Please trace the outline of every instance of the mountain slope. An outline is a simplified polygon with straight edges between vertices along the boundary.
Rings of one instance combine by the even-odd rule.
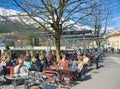
[[[23,32],[27,31],[31,31],[31,32],[40,29],[36,27],[38,27],[33,20],[28,17],[27,18],[25,17],[26,18],[21,17],[23,18],[15,17],[9,17],[11,15],[17,15],[19,13],[21,13],[20,12],[10,9],[5,9],[1,7],[0,8],[0,32],[11,32],[15,30],[16,31],[23,31]],[[81,26],[81,24],[77,23],[79,24],[77,24],[72,27],[68,29],[68,31],[72,31],[75,30],[73,31],[88,29],[88,30],[92,30],[93,29],[88,26],[83,25],[85,26]],[[107,36],[108,34],[112,34],[112,33],[116,32],[116,29],[112,28],[108,28],[107,30],[107,34],[106,32]],[[72,21],[68,21],[70,22],[66,22],[65,24],[70,24],[75,22]],[[7,16],[8,18],[3,18],[3,16]],[[40,20],[40,18],[36,17],[36,18]],[[22,13],[20,14],[25,14],[26,13]],[[21,21],[22,18],[23,21]]]

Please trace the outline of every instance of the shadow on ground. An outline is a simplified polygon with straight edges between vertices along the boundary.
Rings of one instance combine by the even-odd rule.
[[[86,81],[92,79],[91,75],[85,75],[85,78],[81,81]]]
[[[88,68],[86,72],[87,73],[93,70],[95,68]]]

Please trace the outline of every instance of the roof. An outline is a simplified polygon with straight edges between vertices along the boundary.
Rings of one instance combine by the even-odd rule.
[[[118,36],[120,36],[120,32],[118,32],[113,34],[112,34],[107,37],[108,38]]]

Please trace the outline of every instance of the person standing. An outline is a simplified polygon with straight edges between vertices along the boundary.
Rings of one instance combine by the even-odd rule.
[[[9,46],[4,47],[6,48],[8,54],[11,56],[11,54],[12,54],[10,49]]]
[[[96,68],[97,69],[99,68],[99,64],[98,61],[99,63],[99,58],[100,54],[97,49],[95,49],[94,58],[95,58]]]

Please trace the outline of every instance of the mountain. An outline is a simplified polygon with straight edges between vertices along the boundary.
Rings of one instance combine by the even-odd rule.
[[[33,31],[33,27],[24,25],[19,22],[15,22],[11,20],[8,20],[4,21],[0,21],[0,33],[7,33],[15,31],[24,32],[30,30],[28,31]]]
[[[108,36],[119,31],[119,29],[111,28],[107,28],[106,35],[107,36]]]
[[[24,13],[22,13],[15,10],[9,9],[7,9],[0,7],[0,32],[11,32],[15,30],[16,31],[22,31],[24,32],[30,30],[28,31],[33,31],[38,29],[37,27],[39,26],[36,24],[35,23],[33,20],[28,17],[27,17],[23,18],[25,17],[20,18],[16,16],[17,17],[10,17],[8,16],[15,15],[16,15],[20,13],[22,14],[26,14]],[[93,29],[88,26],[84,25],[82,26],[81,24],[77,23],[77,24],[73,26],[74,27],[68,29],[68,31],[74,31],[72,30],[76,31],[74,30],[78,31],[76,30],[82,30],[86,29],[91,30]],[[118,31],[119,30],[117,30],[113,28],[109,28],[108,27],[107,32],[106,34],[108,35]],[[72,21],[68,21],[70,22],[67,22],[63,25],[65,26],[67,24],[75,23]],[[9,18],[4,18],[3,20],[3,16],[7,16]],[[37,19],[42,21],[40,18],[36,17],[34,18],[38,18]],[[23,22],[23,21],[26,23],[25,25]],[[32,24],[34,25],[31,25]]]
[[[24,21],[26,20],[26,23],[29,23],[27,24],[24,23],[24,22],[22,22],[21,18],[18,17],[11,17],[11,15],[17,15],[19,12],[20,14],[20,12],[10,9],[5,9],[1,7],[0,8],[0,33],[6,33],[14,31],[18,31],[22,32],[23,31],[24,32],[30,30],[28,31],[33,31],[34,29],[38,29],[36,28],[32,25],[30,25],[30,23],[31,21],[26,19],[22,18]]]

